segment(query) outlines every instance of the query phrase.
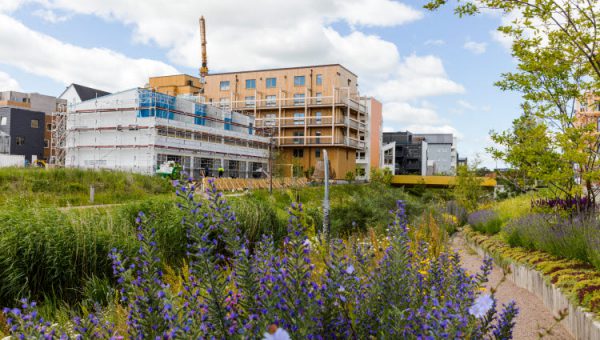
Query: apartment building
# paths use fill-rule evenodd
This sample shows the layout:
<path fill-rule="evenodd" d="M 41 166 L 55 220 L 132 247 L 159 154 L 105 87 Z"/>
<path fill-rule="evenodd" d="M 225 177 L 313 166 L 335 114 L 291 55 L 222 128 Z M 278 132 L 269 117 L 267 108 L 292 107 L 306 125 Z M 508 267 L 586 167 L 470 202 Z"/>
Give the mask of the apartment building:
<path fill-rule="evenodd" d="M 356 75 L 341 65 L 337 64 L 309 66 L 209 74 L 204 85 L 204 97 L 207 104 L 244 113 L 256 117 L 256 129 L 259 134 L 273 138 L 280 151 L 278 163 L 282 165 L 282 169 L 290 169 L 295 167 L 301 171 L 318 167 L 323 158 L 323 149 L 327 150 L 334 178 L 343 178 L 347 172 L 355 172 L 357 168 L 357 153 L 366 159 L 365 148 L 370 139 L 367 132 L 369 123 L 368 110 L 369 99 L 360 97 L 358 89 L 358 79 Z M 372 101 L 374 110 L 380 110 L 376 103 Z M 291 175 L 288 170 L 286 176 Z"/>
<path fill-rule="evenodd" d="M 456 147 L 456 138 L 451 134 L 415 134 L 412 136 L 416 139 L 421 139 L 427 141 L 427 175 L 448 175 L 452 176 L 457 174 L 456 173 L 458 158 Z"/>
<path fill-rule="evenodd" d="M 5 106 L 0 108 L 0 153 L 14 155 L 23 155 L 28 162 L 44 158 L 44 154 L 46 150 L 44 143 L 44 129 L 45 113 L 40 111 L 35 111 L 30 109 Z"/>
<path fill-rule="evenodd" d="M 145 89 L 133 89 L 70 105 L 67 116 L 66 163 L 68 167 L 114 169 L 153 175 L 160 165 L 169 161 L 174 161 L 182 165 L 184 170 L 197 178 L 203 174 L 214 177 L 221 166 L 225 169 L 225 176 L 238 178 L 259 177 L 268 170 L 269 140 L 255 134 L 253 117 L 210 106 L 180 97 L 176 97 Z"/>
<path fill-rule="evenodd" d="M 54 96 L 50 96 L 37 93 L 27 93 L 16 91 L 4 91 L 0 93 L 0 107 L 5 107 L 19 109 L 23 111 L 40 112 L 44 113 L 44 119 L 40 120 L 40 125 L 38 129 L 43 132 L 43 153 L 38 158 L 50 161 L 57 151 L 52 144 L 52 130 L 57 112 L 66 110 L 66 100 L 58 99 Z M 14 126 L 13 130 L 18 127 Z"/>
<path fill-rule="evenodd" d="M 388 168 L 396 175 L 413 174 L 425 176 L 438 175 L 447 175 L 452 176 L 456 175 L 456 170 L 458 163 L 458 155 L 456 149 L 456 140 L 452 134 L 414 134 L 408 131 L 402 132 L 389 132 L 383 133 L 383 154 L 381 166 Z"/>
<path fill-rule="evenodd" d="M 368 179 L 371 169 L 380 167 L 382 154 L 382 146 L 383 142 L 382 138 L 383 128 L 382 103 L 372 97 L 364 97 L 363 99 L 366 105 L 367 112 L 366 119 L 366 130 L 359 132 L 359 139 L 365 142 L 364 150 L 358 150 L 356 156 L 357 178 L 362 179 Z"/>

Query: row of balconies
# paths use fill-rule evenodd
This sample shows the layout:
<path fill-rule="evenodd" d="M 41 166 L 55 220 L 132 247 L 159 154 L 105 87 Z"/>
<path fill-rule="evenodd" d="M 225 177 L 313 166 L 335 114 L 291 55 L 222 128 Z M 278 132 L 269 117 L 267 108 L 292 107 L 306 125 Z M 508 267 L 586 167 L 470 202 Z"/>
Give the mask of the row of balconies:
<path fill-rule="evenodd" d="M 332 136 L 281 136 L 275 138 L 278 142 L 279 146 L 287 147 L 302 146 L 344 146 L 359 149 L 364 149 L 365 145 L 365 142 L 354 138 L 342 136 L 336 136 L 333 139 Z"/>
<path fill-rule="evenodd" d="M 302 96 L 278 98 L 275 96 L 265 96 L 267 98 L 257 99 L 253 96 L 249 96 L 242 100 L 231 100 L 228 98 L 222 99 L 217 102 L 212 101 L 212 105 L 217 106 L 223 109 L 242 110 L 267 109 L 282 108 L 305 107 L 303 106 L 316 107 L 348 106 L 353 110 L 361 112 L 366 112 L 366 106 L 359 101 L 351 98 L 334 98 L 331 96 L 323 97 L 325 96 L 309 97 Z"/>
<path fill-rule="evenodd" d="M 350 119 L 345 117 L 337 117 L 334 119 L 330 116 L 323 117 L 317 116 L 306 117 L 302 116 L 297 117 L 283 117 L 279 118 L 275 117 L 269 118 L 257 118 L 255 121 L 255 127 L 258 128 L 291 127 L 301 127 L 308 126 L 327 127 L 332 125 L 347 127 L 356 130 L 366 130 L 366 124 L 354 119 Z"/>

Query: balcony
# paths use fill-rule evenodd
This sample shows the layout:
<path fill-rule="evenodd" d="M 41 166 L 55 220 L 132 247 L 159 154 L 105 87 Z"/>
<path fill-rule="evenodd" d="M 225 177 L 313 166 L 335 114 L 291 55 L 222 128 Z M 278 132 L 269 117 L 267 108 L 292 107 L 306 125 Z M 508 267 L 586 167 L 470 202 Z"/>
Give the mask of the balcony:
<path fill-rule="evenodd" d="M 336 107 L 343 106 L 349 107 L 352 110 L 360 112 L 366 112 L 366 106 L 360 103 L 360 101 L 343 93 L 341 95 L 331 96 L 316 96 L 310 97 L 307 95 L 304 97 L 300 96 L 294 97 L 294 96 L 274 98 L 272 96 L 268 96 L 268 98 L 260 98 L 256 99 L 252 98 L 245 98 L 241 100 L 231 101 L 231 110 L 249 111 L 254 110 L 288 108 L 298 108 L 307 106 L 312 108 L 317 107 L 332 107 L 334 104 Z M 214 103 L 213 105 L 218 105 L 218 103 Z"/>
<path fill-rule="evenodd" d="M 310 116 L 308 117 L 300 116 L 294 117 L 274 117 L 256 118 L 255 123 L 255 128 L 269 128 L 280 127 L 284 128 L 295 127 L 304 127 L 305 125 L 309 127 L 330 127 L 334 125 L 337 127 L 348 127 L 351 129 L 362 131 L 366 130 L 366 125 L 354 119 L 349 119 L 341 117 L 337 117 L 333 120 L 332 116 Z"/>
<path fill-rule="evenodd" d="M 337 146 L 348 147 L 362 150 L 365 146 L 364 142 L 356 139 L 340 136 L 336 136 L 332 142 L 332 136 L 283 136 L 279 137 L 276 137 L 279 146 L 286 147 L 290 147 L 307 146 L 316 147 L 321 146 L 325 147 L 330 146 Z"/>

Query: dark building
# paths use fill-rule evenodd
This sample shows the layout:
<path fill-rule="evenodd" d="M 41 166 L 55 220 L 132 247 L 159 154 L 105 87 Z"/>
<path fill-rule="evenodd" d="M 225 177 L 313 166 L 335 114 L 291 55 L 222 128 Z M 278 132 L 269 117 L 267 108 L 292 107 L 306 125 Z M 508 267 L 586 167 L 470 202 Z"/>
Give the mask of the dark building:
<path fill-rule="evenodd" d="M 395 175 L 404 175 L 409 174 L 416 175 L 420 175 L 424 174 L 424 163 L 426 157 L 423 156 L 427 150 L 426 144 L 423 139 L 413 138 L 413 133 L 407 132 L 395 132 L 383 133 L 383 144 L 388 146 L 384 148 L 384 159 L 386 164 L 393 164 L 394 172 Z"/>
<path fill-rule="evenodd" d="M 9 150 L 8 154 L 20 155 L 24 155 L 27 161 L 31 162 L 33 154 L 39 159 L 43 159 L 44 153 L 44 137 L 45 115 L 43 112 L 7 107 L 0 107 L 0 130 L 6 138 L 1 139 L 5 145 L 8 141 L 8 146 L 4 145 L 3 150 Z"/>

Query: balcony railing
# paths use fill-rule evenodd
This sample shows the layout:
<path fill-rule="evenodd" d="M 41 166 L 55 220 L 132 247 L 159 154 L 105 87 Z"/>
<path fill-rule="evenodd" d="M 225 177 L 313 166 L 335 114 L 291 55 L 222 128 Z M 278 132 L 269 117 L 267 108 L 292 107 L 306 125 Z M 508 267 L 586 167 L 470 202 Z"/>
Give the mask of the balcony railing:
<path fill-rule="evenodd" d="M 332 116 L 310 116 L 308 117 L 298 116 L 296 117 L 274 117 L 256 118 L 255 123 L 255 128 L 278 127 L 278 126 L 285 127 L 302 127 L 306 125 L 309 126 L 319 126 L 328 127 L 332 125 Z M 342 117 L 336 117 L 333 123 L 337 126 L 349 127 L 356 130 L 365 130 L 366 126 L 365 124 L 353 119 L 345 119 Z"/>
<path fill-rule="evenodd" d="M 280 146 L 345 146 L 360 149 L 364 149 L 365 143 L 362 141 L 342 136 L 336 136 L 333 140 L 331 136 L 281 136 L 276 138 Z"/>
<path fill-rule="evenodd" d="M 366 106 L 361 104 L 359 100 L 342 92 L 342 93 L 335 96 L 293 97 L 294 96 L 286 97 L 266 98 L 234 100 L 235 101 L 215 102 L 211 105 L 220 106 L 225 106 L 225 105 L 233 110 L 242 110 L 265 109 L 283 107 L 281 108 L 296 107 L 302 107 L 306 106 L 313 107 L 317 106 L 330 107 L 334 105 L 337 106 L 348 106 L 353 110 L 361 112 L 366 112 Z"/>

